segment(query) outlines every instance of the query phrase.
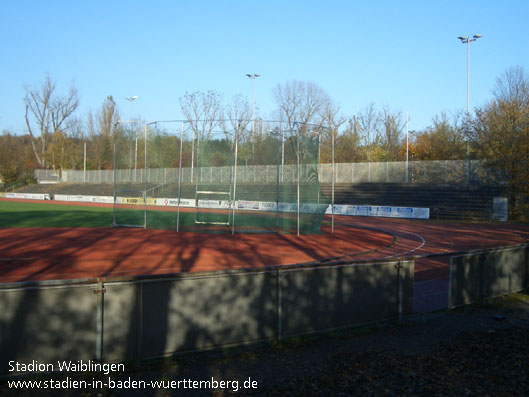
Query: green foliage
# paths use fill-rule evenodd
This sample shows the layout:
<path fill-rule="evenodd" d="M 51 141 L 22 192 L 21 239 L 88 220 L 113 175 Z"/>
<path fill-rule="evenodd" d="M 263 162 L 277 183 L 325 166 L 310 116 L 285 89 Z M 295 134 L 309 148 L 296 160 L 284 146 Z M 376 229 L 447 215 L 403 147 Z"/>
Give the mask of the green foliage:
<path fill-rule="evenodd" d="M 4 131 L 0 137 L 0 179 L 10 186 L 16 184 L 17 179 L 25 172 L 32 173 L 35 168 L 35 163 L 33 157 L 30 140 L 30 137 L 26 135 L 21 136 L 13 135 L 6 131 Z"/>
<path fill-rule="evenodd" d="M 483 157 L 489 159 L 491 165 L 500 173 L 501 177 L 509 182 L 509 201 L 512 218 L 524 219 L 527 215 L 520 204 L 527 201 L 523 198 L 529 196 L 529 78 L 522 68 L 513 68 L 506 71 L 497 82 L 493 100 L 478 110 L 474 126 L 479 149 Z"/>
<path fill-rule="evenodd" d="M 417 135 L 413 143 L 413 155 L 416 160 L 461 160 L 466 158 L 466 143 L 464 138 L 463 129 L 458 123 L 457 118 L 452 124 L 443 112 L 440 117 L 433 118 L 433 125 L 423 132 Z"/>
<path fill-rule="evenodd" d="M 28 185 L 37 183 L 37 181 L 34 174 L 30 172 L 26 171 L 23 174 L 18 177 L 16 181 L 19 186 Z"/>

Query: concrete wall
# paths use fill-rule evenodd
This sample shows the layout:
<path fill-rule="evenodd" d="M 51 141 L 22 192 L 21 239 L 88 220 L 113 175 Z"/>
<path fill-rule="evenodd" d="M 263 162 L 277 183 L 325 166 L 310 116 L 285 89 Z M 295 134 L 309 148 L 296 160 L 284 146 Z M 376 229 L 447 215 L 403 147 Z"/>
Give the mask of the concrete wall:
<path fill-rule="evenodd" d="M 275 274 L 253 272 L 245 274 L 224 275 L 207 277 L 195 277 L 148 283 L 143 283 L 142 288 L 143 305 L 142 316 L 143 331 L 141 356 L 156 356 L 182 350 L 199 349 L 216 346 L 273 337 L 275 333 L 276 310 L 275 297 Z"/>
<path fill-rule="evenodd" d="M 0 285 L 0 317 L 0 373 L 6 373 L 11 360 L 26 363 L 36 360 L 42 364 L 61 360 L 88 360 L 121 361 L 134 358 L 146 358 L 178 352 L 253 341 L 356 324 L 395 319 L 412 312 L 413 274 L 414 261 L 331 266 L 313 266 L 250 271 L 189 274 L 164 278 L 142 278 L 131 280 L 106 280 L 103 285 L 92 282 L 79 285 L 48 286 L 46 281 L 38 287 L 28 288 Z"/>
<path fill-rule="evenodd" d="M 451 258 L 450 267 L 449 307 L 455 307 L 484 300 L 493 297 L 521 290 L 529 287 L 529 244 L 520 245 L 501 249 L 485 250 Z"/>
<path fill-rule="evenodd" d="M 97 297 L 93 292 L 95 285 L 71 286 L 41 288 L 37 289 L 0 289 L 0 373 L 6 373 L 9 369 L 8 364 L 11 360 L 26 363 L 36 360 L 40 363 L 55 363 L 59 360 L 70 359 L 94 359 L 96 352 L 96 320 Z"/>
<path fill-rule="evenodd" d="M 413 270 L 414 262 L 399 262 L 390 262 L 351 266 L 335 266 L 281 271 L 281 327 L 283 335 L 334 328 L 347 325 L 365 323 L 396 318 L 400 309 L 403 314 L 412 313 Z M 399 306 L 399 293 L 403 299 Z"/>

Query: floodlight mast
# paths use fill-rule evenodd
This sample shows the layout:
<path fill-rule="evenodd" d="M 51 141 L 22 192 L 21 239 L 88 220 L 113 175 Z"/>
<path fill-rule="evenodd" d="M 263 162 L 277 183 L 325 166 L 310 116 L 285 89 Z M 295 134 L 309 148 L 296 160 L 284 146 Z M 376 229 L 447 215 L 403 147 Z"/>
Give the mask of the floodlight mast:
<path fill-rule="evenodd" d="M 470 140 L 469 131 L 470 116 L 469 101 L 470 85 L 469 87 L 470 79 L 470 44 L 483 36 L 479 34 L 475 34 L 471 39 L 467 36 L 459 36 L 458 38 L 462 43 L 467 45 L 467 110 L 466 125 L 467 151 L 467 160 L 466 181 L 468 185 L 470 178 L 470 161 L 469 144 Z"/>
<path fill-rule="evenodd" d="M 255 79 L 256 79 L 262 75 L 258 74 L 246 74 L 246 76 L 252 80 L 253 86 L 253 91 L 252 112 L 252 155 L 254 158 L 254 144 L 255 136 L 254 138 L 255 132 Z"/>

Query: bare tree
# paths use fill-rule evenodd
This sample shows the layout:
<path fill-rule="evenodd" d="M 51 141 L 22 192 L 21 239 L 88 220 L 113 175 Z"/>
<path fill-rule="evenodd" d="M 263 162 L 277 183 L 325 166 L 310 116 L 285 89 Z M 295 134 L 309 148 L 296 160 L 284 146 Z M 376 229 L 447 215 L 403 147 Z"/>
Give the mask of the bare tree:
<path fill-rule="evenodd" d="M 385 107 L 381 113 L 380 132 L 381 144 L 387 155 L 386 161 L 393 161 L 398 160 L 398 151 L 402 132 L 404 125 L 404 121 L 402 120 L 402 116 L 400 112 L 392 113 L 388 107 Z"/>
<path fill-rule="evenodd" d="M 340 128 L 346 121 L 346 119 L 340 116 L 340 107 L 328 96 L 325 97 L 319 114 L 320 124 L 325 127 L 319 135 L 318 156 L 318 162 L 320 162 L 322 157 L 322 142 L 324 145 L 323 152 L 328 152 L 331 154 L 325 155 L 324 153 L 323 157 L 331 158 L 332 154 L 332 139 L 334 134 L 335 148 Z"/>
<path fill-rule="evenodd" d="M 321 116 L 324 111 L 326 105 L 331 102 L 330 98 L 326 92 L 320 87 L 316 83 L 293 80 L 276 86 L 273 92 L 278 108 L 281 121 L 285 121 L 291 131 L 294 130 L 294 126 L 295 122 L 321 124 Z"/>
<path fill-rule="evenodd" d="M 252 110 L 246 98 L 239 94 L 234 96 L 231 102 L 227 105 L 226 110 L 226 115 L 231 125 L 231 128 L 239 133 L 243 133 L 246 129 L 249 123 L 251 122 Z M 244 138 L 243 136 L 240 136 L 239 139 Z"/>
<path fill-rule="evenodd" d="M 359 113 L 356 119 L 360 127 L 361 133 L 364 140 L 364 144 L 367 146 L 376 141 L 377 137 L 377 133 L 379 129 L 380 118 L 378 112 L 376 111 L 375 104 L 372 102 L 363 109 Z"/>
<path fill-rule="evenodd" d="M 180 100 L 181 109 L 192 130 L 194 135 L 192 143 L 191 159 L 192 177 L 194 179 L 195 149 L 197 154 L 197 163 L 200 149 L 200 141 L 208 142 L 211 138 L 212 133 L 214 128 L 220 125 L 219 121 L 222 111 L 221 104 L 222 94 L 212 91 L 206 93 L 200 92 L 186 93 Z M 195 139 L 198 142 L 195 148 Z"/>
<path fill-rule="evenodd" d="M 497 78 L 495 87 L 493 90 L 493 96 L 496 101 L 511 102 L 517 105 L 525 108 L 529 107 L 529 80 L 528 76 L 522 67 L 517 66 L 507 69 L 501 77 Z"/>
<path fill-rule="evenodd" d="M 104 169 L 110 167 L 112 163 L 112 143 L 114 139 L 113 134 L 113 130 L 119 119 L 119 113 L 112 96 L 108 96 L 103 103 L 99 111 L 94 116 L 91 111 L 88 116 L 88 127 L 90 136 L 93 143 L 93 157 L 95 160 L 99 169 Z M 131 128 L 131 141 L 133 138 L 133 133 Z"/>
<path fill-rule="evenodd" d="M 24 100 L 26 106 L 25 119 L 28 130 L 32 138 L 32 149 L 39 166 L 45 169 L 48 165 L 48 161 L 47 156 L 48 146 L 53 135 L 58 132 L 67 130 L 69 127 L 68 123 L 79 104 L 78 93 L 73 83 L 65 97 L 55 94 L 56 84 L 48 75 L 40 88 L 25 88 L 26 94 Z M 33 118 L 33 123 L 29 120 Z M 35 136 L 38 131 L 39 136 Z"/>
<path fill-rule="evenodd" d="M 340 106 L 335 103 L 330 97 L 327 97 L 323 104 L 322 108 L 319 115 L 320 121 L 324 126 L 330 129 L 337 131 L 346 121 L 345 117 L 340 116 Z"/>
<path fill-rule="evenodd" d="M 211 138 L 211 134 L 213 130 L 218 124 L 221 117 L 222 110 L 221 106 L 222 94 L 212 91 L 206 93 L 200 92 L 186 93 L 180 100 L 181 109 L 185 117 L 194 133 L 196 138 L 207 141 Z"/>

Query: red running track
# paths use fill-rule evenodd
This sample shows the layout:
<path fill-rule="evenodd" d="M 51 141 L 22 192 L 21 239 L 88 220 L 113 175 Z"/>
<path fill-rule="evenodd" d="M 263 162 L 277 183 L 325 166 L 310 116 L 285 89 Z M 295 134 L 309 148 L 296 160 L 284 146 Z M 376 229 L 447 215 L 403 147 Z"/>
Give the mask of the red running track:
<path fill-rule="evenodd" d="M 366 254 L 373 250 L 384 248 L 393 242 L 394 237 L 384 232 L 369 232 L 353 227 L 344 227 L 333 235 L 329 233 L 303 236 L 267 234 L 214 234 L 119 228 L 30 228 L 0 229 L 0 282 L 15 282 L 98 277 L 129 276 L 152 274 L 167 274 L 274 266 L 319 261 L 352 253 Z"/>
<path fill-rule="evenodd" d="M 343 260 L 353 261 L 439 254 L 445 255 L 416 259 L 415 281 L 440 279 L 448 277 L 448 264 L 451 253 L 467 250 L 529 242 L 529 225 L 505 223 L 453 223 L 366 217 L 337 216 L 334 236 L 326 228 L 324 234 L 302 236 L 266 234 L 238 234 L 234 235 L 190 233 L 156 230 L 113 228 L 24 228 L 0 229 L 0 283 L 99 277 L 111 277 L 252 268 L 322 261 L 339 257 Z"/>

